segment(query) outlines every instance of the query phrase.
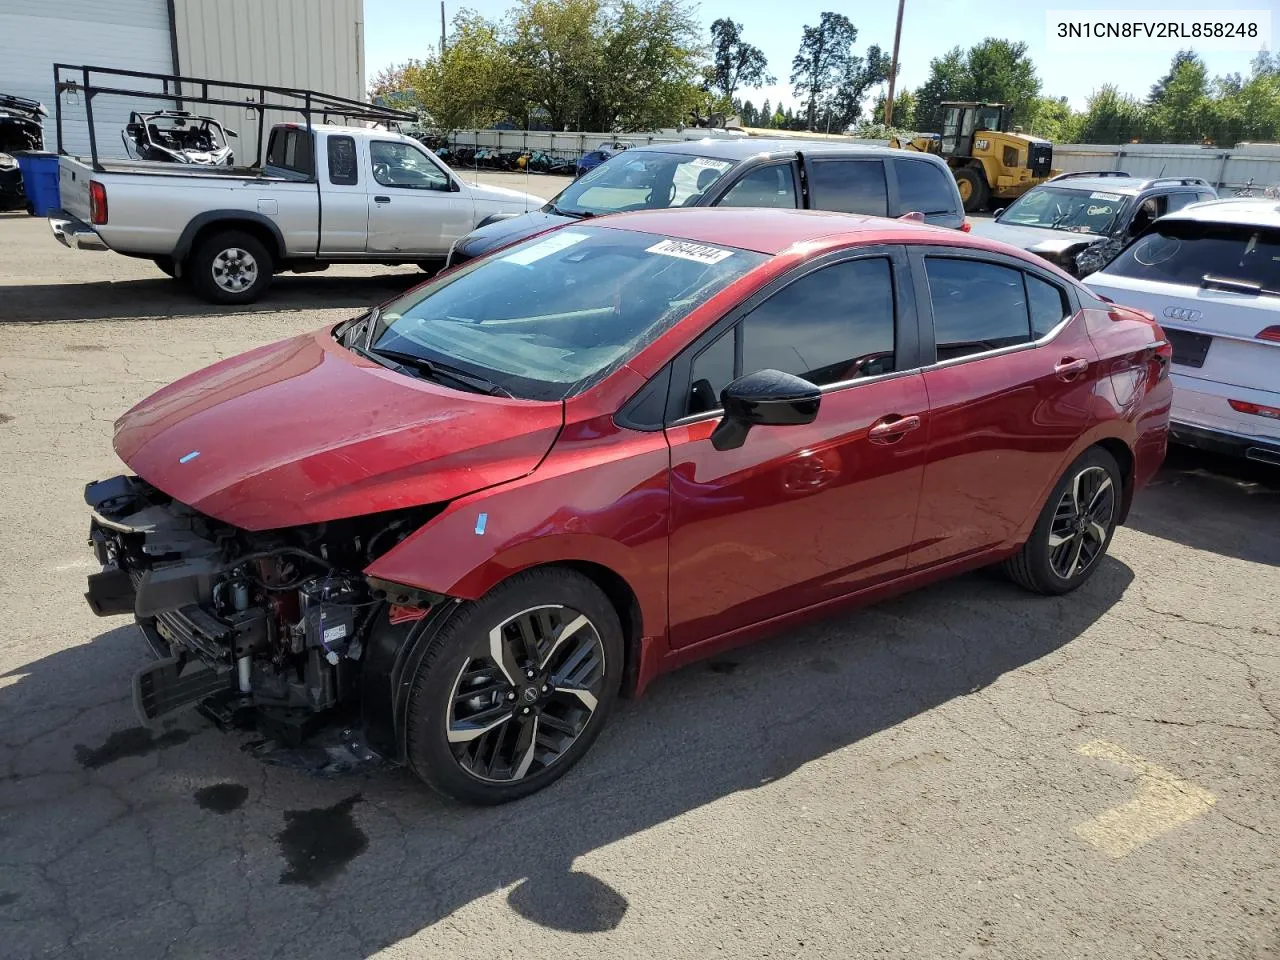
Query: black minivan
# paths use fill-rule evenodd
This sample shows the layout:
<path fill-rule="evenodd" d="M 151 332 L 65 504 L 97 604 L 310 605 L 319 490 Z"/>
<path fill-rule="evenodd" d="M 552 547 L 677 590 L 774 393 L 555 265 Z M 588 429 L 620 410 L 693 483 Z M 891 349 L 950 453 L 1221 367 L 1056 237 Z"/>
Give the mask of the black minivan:
<path fill-rule="evenodd" d="M 802 208 L 895 217 L 916 211 L 930 224 L 968 230 L 960 194 L 950 170 L 939 157 L 881 147 L 794 140 L 740 138 L 701 140 L 640 146 L 618 153 L 578 179 L 536 212 L 489 219 L 454 244 L 446 266 L 456 265 L 564 223 L 613 213 L 674 207 L 715 206 Z"/>

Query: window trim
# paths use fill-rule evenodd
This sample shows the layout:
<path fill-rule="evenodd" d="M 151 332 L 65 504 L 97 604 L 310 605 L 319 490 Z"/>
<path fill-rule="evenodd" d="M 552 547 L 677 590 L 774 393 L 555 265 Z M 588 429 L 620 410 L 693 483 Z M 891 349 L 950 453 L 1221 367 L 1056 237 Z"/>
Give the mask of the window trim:
<path fill-rule="evenodd" d="M 926 159 L 922 156 L 907 155 L 892 157 L 890 162 L 886 164 L 886 172 L 891 175 L 891 209 L 890 216 L 902 216 L 911 211 L 906 210 L 902 198 L 900 181 L 897 176 L 898 164 L 911 163 L 930 167 L 954 185 L 954 178 L 949 168 Z M 926 218 L 948 217 L 957 218 L 963 223 L 965 216 L 962 202 L 957 206 L 953 205 L 958 198 L 958 187 L 956 193 L 948 198 L 953 204 L 948 210 L 920 211 Z"/>
<path fill-rule="evenodd" d="M 819 388 L 823 395 L 837 391 L 916 373 L 922 369 L 923 356 L 919 340 L 918 293 L 912 282 L 912 270 L 908 257 L 908 248 L 900 244 L 874 244 L 842 248 L 798 265 L 772 281 L 727 311 L 684 347 L 670 363 L 671 376 L 666 407 L 665 427 L 680 426 L 723 416 L 723 408 L 685 415 L 683 411 L 691 384 L 692 360 L 765 301 L 793 283 L 814 272 L 840 263 L 862 259 L 889 258 L 895 298 L 895 360 L 902 359 L 902 369 L 874 376 L 857 378 L 825 385 Z M 740 342 L 735 342 L 735 366 L 740 362 Z"/>
<path fill-rule="evenodd" d="M 798 167 L 795 157 L 787 158 L 769 158 L 756 163 L 738 165 L 729 172 L 742 171 L 717 192 L 709 203 L 701 203 L 697 206 L 719 207 L 730 192 L 744 180 L 759 170 L 771 167 L 786 165 L 791 167 L 793 192 L 796 203 L 793 208 L 775 208 L 779 209 L 805 209 Z M 762 209 L 760 208 L 730 208 L 725 209 Z"/>
<path fill-rule="evenodd" d="M 359 168 L 359 152 L 354 136 L 347 134 L 331 134 L 326 137 L 326 172 L 328 184 L 332 186 L 349 187 L 361 187 Z M 332 145 L 339 140 L 346 140 L 350 142 L 353 156 L 355 160 L 354 169 L 355 179 L 350 182 L 334 180 L 334 175 L 332 163 Z"/>
<path fill-rule="evenodd" d="M 1073 286 L 1065 284 L 1061 279 L 1027 261 L 1005 254 L 970 248 L 937 244 L 911 245 L 908 251 L 914 281 L 918 315 L 922 371 L 927 371 L 1043 347 L 1055 340 L 1063 330 L 1081 311 L 1081 303 Z M 941 361 L 937 360 L 933 308 L 924 260 L 930 256 L 937 258 L 971 260 L 1009 268 L 1028 273 L 1056 287 L 1065 294 L 1070 312 L 1051 330 L 1039 338 L 1025 342 Z M 1032 332 L 1028 307 L 1028 333 Z M 924 362 L 930 354 L 934 362 Z"/>
<path fill-rule="evenodd" d="M 818 153 L 804 156 L 808 191 L 806 208 L 831 212 L 842 212 L 857 216 L 877 216 L 892 217 L 896 195 L 896 176 L 891 184 L 888 160 L 895 158 L 869 152 L 865 155 L 859 154 L 830 154 Z M 856 211 L 838 211 L 831 207 L 822 205 L 820 189 L 815 192 L 815 173 L 818 166 L 825 163 L 879 163 L 885 188 L 886 209 L 884 214 L 872 214 Z"/>
<path fill-rule="evenodd" d="M 440 193 L 457 192 L 457 187 L 451 173 L 443 168 L 426 150 L 419 148 L 415 144 L 403 141 L 372 139 L 368 141 L 368 157 L 370 164 L 369 170 L 372 181 L 379 189 L 403 189 Z M 419 152 L 424 159 L 445 178 L 445 186 L 441 187 L 407 184 L 383 184 L 377 177 L 374 168 L 373 147 L 377 144 L 383 144 L 404 146 Z"/>

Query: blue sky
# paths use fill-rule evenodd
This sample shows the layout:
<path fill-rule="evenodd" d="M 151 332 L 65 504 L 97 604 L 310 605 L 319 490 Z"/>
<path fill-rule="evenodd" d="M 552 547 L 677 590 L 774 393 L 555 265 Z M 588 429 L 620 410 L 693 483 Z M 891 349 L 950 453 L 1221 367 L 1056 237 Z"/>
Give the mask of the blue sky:
<path fill-rule="evenodd" d="M 1123 54 L 1091 52 L 1083 41 L 1079 53 L 1068 55 L 1046 51 L 1046 13 L 1050 10 L 1087 10 L 1256 9 L 1276 9 L 1278 0 L 1241 0 L 1215 4 L 1201 0 L 1114 0 L 1017 0 L 1011 4 L 985 0 L 906 0 L 900 55 L 900 84 L 913 89 L 927 78 L 929 61 L 957 45 L 968 47 L 990 35 L 1027 42 L 1046 95 L 1067 96 L 1074 108 L 1083 109 L 1089 93 L 1106 82 L 1142 98 L 1167 68 L 1173 52 L 1136 43 Z M 823 9 L 844 12 L 858 29 L 857 53 L 874 42 L 891 51 L 897 7 L 896 0 L 850 5 L 819 0 L 702 0 L 697 11 L 706 26 L 719 17 L 730 17 L 744 25 L 744 38 L 763 49 L 780 84 L 745 94 L 759 105 L 763 98 L 795 104 L 787 79 L 805 24 L 817 24 Z M 439 43 L 439 0 L 365 0 L 366 65 L 370 76 L 384 66 L 422 55 Z M 1212 75 L 1247 71 L 1251 53 L 1200 50 Z M 500 18 L 512 4 L 506 0 L 446 0 L 446 12 L 450 20 L 462 4 L 490 18 Z M 1280 21 L 1280 12 L 1273 12 L 1273 20 Z"/>

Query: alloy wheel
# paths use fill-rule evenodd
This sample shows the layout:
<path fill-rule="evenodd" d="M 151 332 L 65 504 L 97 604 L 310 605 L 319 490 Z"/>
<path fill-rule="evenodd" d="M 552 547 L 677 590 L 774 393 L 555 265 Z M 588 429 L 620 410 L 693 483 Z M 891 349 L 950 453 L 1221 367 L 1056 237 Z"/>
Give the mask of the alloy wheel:
<path fill-rule="evenodd" d="M 1075 475 L 1057 505 L 1048 538 L 1049 564 L 1055 574 L 1065 580 L 1071 580 L 1090 568 L 1102 554 L 1107 541 L 1116 506 L 1114 485 L 1110 473 L 1102 466 L 1088 466 Z"/>
<path fill-rule="evenodd" d="M 604 647 L 598 629 L 583 613 L 562 605 L 544 605 L 522 611 L 492 628 L 472 649 L 452 686 L 446 718 L 446 736 L 455 760 L 464 771 L 486 782 L 516 782 L 557 762 L 581 736 L 595 712 L 604 688 L 606 668 Z"/>
<path fill-rule="evenodd" d="M 256 259 L 248 251 L 238 247 L 230 247 L 218 253 L 213 259 L 211 268 L 214 281 L 219 288 L 230 293 L 241 293 L 253 285 L 258 277 L 258 265 Z"/>

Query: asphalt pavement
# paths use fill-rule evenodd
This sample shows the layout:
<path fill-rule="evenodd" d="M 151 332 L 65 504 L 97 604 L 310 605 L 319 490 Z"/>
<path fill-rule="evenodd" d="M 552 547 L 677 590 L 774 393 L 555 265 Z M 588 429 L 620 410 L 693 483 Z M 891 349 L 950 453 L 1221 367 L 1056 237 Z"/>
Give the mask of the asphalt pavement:
<path fill-rule="evenodd" d="M 221 734 L 193 715 L 155 734 L 138 728 L 129 696 L 130 676 L 148 657 L 128 617 L 95 618 L 80 596 L 91 571 L 83 483 L 121 471 L 109 443 L 113 418 L 161 385 L 226 355 L 343 318 L 422 279 L 414 268 L 353 267 L 281 280 L 266 300 L 242 311 L 205 306 L 146 262 L 63 249 L 38 220 L 0 216 L 0 815 L 0 957 L 19 958 L 572 958 L 1204 958 L 1275 960 L 1280 956 L 1280 472 L 1177 450 L 1136 506 L 1094 579 L 1067 598 L 1034 598 L 992 574 L 978 573 L 857 612 L 839 615 L 661 679 L 643 699 L 625 704 L 583 763 L 548 790 L 510 806 L 480 810 L 442 804 L 399 769 L 323 777 L 257 758 L 252 734 Z"/>

